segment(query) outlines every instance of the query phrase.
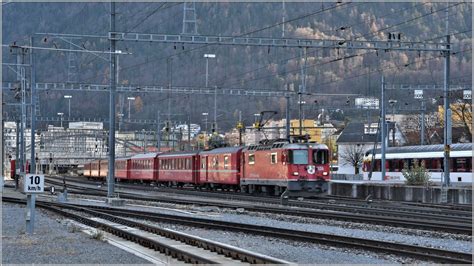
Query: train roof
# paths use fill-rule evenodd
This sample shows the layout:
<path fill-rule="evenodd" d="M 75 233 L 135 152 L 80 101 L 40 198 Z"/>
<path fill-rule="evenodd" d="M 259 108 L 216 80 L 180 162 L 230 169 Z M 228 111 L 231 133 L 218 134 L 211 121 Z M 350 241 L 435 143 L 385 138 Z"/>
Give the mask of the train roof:
<path fill-rule="evenodd" d="M 276 142 L 268 145 L 261 144 L 259 145 L 250 145 L 245 149 L 248 150 L 269 150 L 278 148 L 293 149 L 306 149 L 311 148 L 328 149 L 328 148 L 325 144 L 313 143 L 296 143 L 280 142 Z"/>
<path fill-rule="evenodd" d="M 195 150 L 197 151 L 185 151 L 173 152 L 161 153 L 159 156 L 160 158 L 165 157 L 170 157 L 187 156 L 193 156 L 197 155 L 199 151 Z"/>
<path fill-rule="evenodd" d="M 389 147 L 386 149 L 386 153 L 409 153 L 432 152 L 437 152 L 444 151 L 444 145 L 442 144 L 437 144 L 435 145 L 421 145 L 411 146 L 393 147 Z M 451 151 L 472 151 L 472 143 L 458 143 L 450 145 L 451 149 Z M 375 154 L 381 153 L 381 149 L 380 148 L 375 150 Z M 368 152 L 370 155 L 370 150 Z"/>
<path fill-rule="evenodd" d="M 438 144 L 436 145 L 424 145 L 396 147 L 388 147 L 386 151 L 386 159 L 395 159 L 418 158 L 442 158 L 444 155 L 444 144 Z M 472 157 L 472 143 L 458 143 L 451 145 L 451 152 L 450 157 Z M 375 159 L 381 159 L 381 150 L 376 148 L 375 153 Z M 366 156 L 370 159 L 371 155 L 370 149 L 366 152 Z"/>
<path fill-rule="evenodd" d="M 243 149 L 245 147 L 238 146 L 240 147 L 225 147 L 213 149 L 211 150 L 201 151 L 200 154 L 212 154 L 229 153 L 233 153 L 238 152 L 238 151 Z"/>
<path fill-rule="evenodd" d="M 151 153 L 138 154 L 131 157 L 131 159 L 145 159 L 154 158 L 159 154 L 161 153 L 153 152 Z"/>

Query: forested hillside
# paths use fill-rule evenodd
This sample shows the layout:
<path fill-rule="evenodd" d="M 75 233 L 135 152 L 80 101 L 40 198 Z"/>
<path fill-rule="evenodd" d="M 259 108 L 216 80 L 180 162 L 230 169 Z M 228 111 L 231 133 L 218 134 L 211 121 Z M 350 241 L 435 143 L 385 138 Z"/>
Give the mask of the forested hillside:
<path fill-rule="evenodd" d="M 306 65 L 301 57 L 302 49 L 261 47 L 180 45 L 119 42 L 117 49 L 133 53 L 119 57 L 119 83 L 124 84 L 156 85 L 205 86 L 205 53 L 215 53 L 217 58 L 209 60 L 209 86 L 278 90 L 283 90 L 286 84 L 294 83 L 296 88 L 302 82 L 301 66 L 306 66 L 307 91 L 315 93 L 356 93 L 379 96 L 381 69 L 390 83 L 427 84 L 443 84 L 443 57 L 438 53 L 353 51 L 321 49 L 308 49 Z M 449 30 L 455 53 L 451 58 L 451 83 L 456 84 L 470 84 L 472 68 L 472 3 L 443 3 L 414 2 L 406 3 L 338 3 L 286 3 L 284 11 L 281 3 L 196 3 L 197 32 L 201 35 L 282 37 L 282 17 L 288 22 L 284 24 L 285 37 L 292 38 L 378 40 L 387 40 L 387 32 L 400 32 L 403 41 L 443 41 L 446 34 L 446 9 L 449 10 Z M 3 44 L 15 42 L 25 44 L 33 33 L 68 33 L 106 36 L 109 29 L 109 3 L 13 3 L 2 8 Z M 178 34 L 182 32 L 183 3 L 117 3 L 117 31 Z M 123 112 L 127 112 L 127 96 L 136 96 L 131 113 L 134 118 L 155 119 L 157 112 L 179 114 L 173 118 L 182 121 L 187 120 L 189 111 L 195 124 L 200 122 L 202 112 L 212 113 L 214 96 L 145 94 L 138 92 L 134 95 L 124 95 Z M 283 100 L 272 98 L 218 97 L 220 128 L 234 127 L 239 109 L 248 124 L 252 122 L 254 113 L 266 110 L 277 110 L 280 116 L 284 116 Z M 37 82 L 68 82 L 68 54 L 63 52 L 40 51 L 37 58 Z M 105 60 L 92 54 L 82 53 L 75 56 L 76 75 L 71 82 L 107 84 L 109 76 L 109 66 Z M 76 117 L 108 117 L 108 93 L 82 94 L 73 95 L 72 114 Z M 62 92 L 52 91 L 41 95 L 43 116 L 51 116 L 68 108 Z M 85 38 L 72 40 L 78 46 L 92 50 L 108 50 L 108 39 Z M 54 38 L 38 39 L 38 46 L 70 48 L 66 42 Z M 347 99 L 319 98 L 320 103 L 337 106 L 345 103 Z M 3 48 L 3 62 L 14 62 L 16 57 Z M 3 67 L 3 80 L 15 80 L 14 73 Z M 392 96 L 401 99 L 414 98 L 392 91 Z M 316 115 L 317 109 L 311 107 L 307 115 Z M 306 102 L 311 103 L 317 98 L 308 98 Z"/>

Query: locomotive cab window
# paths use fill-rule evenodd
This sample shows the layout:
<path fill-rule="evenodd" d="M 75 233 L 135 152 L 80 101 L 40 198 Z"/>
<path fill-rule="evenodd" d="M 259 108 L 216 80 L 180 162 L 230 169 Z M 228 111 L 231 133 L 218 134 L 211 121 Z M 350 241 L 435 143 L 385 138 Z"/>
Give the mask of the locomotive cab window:
<path fill-rule="evenodd" d="M 328 151 L 326 150 L 317 150 L 313 152 L 313 159 L 314 163 L 319 164 L 324 164 L 328 163 Z"/>
<path fill-rule="evenodd" d="M 289 151 L 290 159 L 290 163 L 293 164 L 308 164 L 308 150 L 291 150 Z"/>
<path fill-rule="evenodd" d="M 277 162 L 277 153 L 271 153 L 271 164 L 276 164 Z"/>
<path fill-rule="evenodd" d="M 253 165 L 251 164 L 255 164 L 255 154 L 249 154 L 248 160 L 248 164 Z"/>

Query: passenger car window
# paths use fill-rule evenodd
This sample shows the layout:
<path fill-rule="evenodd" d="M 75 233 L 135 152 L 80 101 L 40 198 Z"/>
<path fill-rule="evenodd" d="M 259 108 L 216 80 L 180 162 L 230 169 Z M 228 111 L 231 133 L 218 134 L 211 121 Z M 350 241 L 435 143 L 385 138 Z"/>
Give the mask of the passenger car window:
<path fill-rule="evenodd" d="M 249 154 L 248 163 L 251 164 L 255 164 L 255 154 Z"/>
<path fill-rule="evenodd" d="M 229 161 L 229 156 L 225 155 L 227 156 L 224 156 L 224 169 L 228 169 Z"/>

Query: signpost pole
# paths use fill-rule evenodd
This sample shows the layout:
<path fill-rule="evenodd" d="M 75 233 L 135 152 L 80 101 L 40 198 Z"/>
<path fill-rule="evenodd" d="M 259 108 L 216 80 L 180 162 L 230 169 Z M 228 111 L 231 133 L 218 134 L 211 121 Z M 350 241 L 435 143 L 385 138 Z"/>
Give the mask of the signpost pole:
<path fill-rule="evenodd" d="M 38 175 L 29 173 L 31 174 L 25 174 L 24 178 L 23 191 L 27 194 L 27 198 L 26 217 L 25 216 L 26 224 L 26 233 L 30 235 L 34 233 L 35 213 L 35 193 L 44 193 L 44 175 Z"/>

